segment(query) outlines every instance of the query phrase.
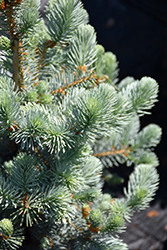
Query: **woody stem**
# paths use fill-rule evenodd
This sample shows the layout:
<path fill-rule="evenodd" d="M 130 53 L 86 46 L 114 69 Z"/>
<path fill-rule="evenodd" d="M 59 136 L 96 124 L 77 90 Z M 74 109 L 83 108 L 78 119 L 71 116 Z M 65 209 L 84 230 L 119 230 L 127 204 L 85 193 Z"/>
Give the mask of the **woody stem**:
<path fill-rule="evenodd" d="M 13 8 L 13 4 L 9 4 L 7 9 L 6 14 L 8 19 L 9 33 L 11 38 L 13 42 L 12 46 L 13 54 L 13 80 L 15 84 L 14 89 L 15 92 L 20 86 L 20 78 L 19 74 L 20 68 L 19 49 L 19 35 L 14 32 L 15 24 L 14 13 Z"/>
<path fill-rule="evenodd" d="M 111 155 L 122 154 L 126 156 L 128 156 L 131 151 L 131 149 L 129 148 L 121 147 L 123 148 L 119 150 L 115 150 L 115 149 L 114 147 L 112 151 L 101 152 L 94 154 L 93 155 L 93 156 L 98 157 L 108 156 Z"/>
<path fill-rule="evenodd" d="M 62 90 L 64 90 L 74 86 L 78 84 L 88 80 L 92 78 L 95 78 L 96 76 L 96 74 L 93 74 L 93 75 L 80 79 L 73 82 L 67 85 L 61 87 L 51 92 L 51 94 L 54 94 L 62 92 Z"/>

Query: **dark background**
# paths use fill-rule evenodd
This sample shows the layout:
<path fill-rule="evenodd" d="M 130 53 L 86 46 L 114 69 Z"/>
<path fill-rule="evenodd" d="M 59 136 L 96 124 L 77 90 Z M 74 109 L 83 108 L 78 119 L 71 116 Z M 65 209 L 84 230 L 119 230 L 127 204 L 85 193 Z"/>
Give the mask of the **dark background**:
<path fill-rule="evenodd" d="M 90 24 L 96 28 L 98 43 L 104 46 L 106 51 L 111 51 L 116 55 L 119 62 L 119 78 L 120 80 L 127 76 L 132 76 L 137 79 L 140 79 L 144 76 L 149 76 L 155 79 L 159 84 L 159 101 L 152 110 L 152 116 L 145 116 L 141 118 L 141 127 L 145 126 L 150 123 L 155 123 L 161 126 L 163 131 L 163 134 L 161 142 L 156 149 L 160 162 L 158 169 L 160 176 L 160 187 L 155 198 L 161 201 L 161 207 L 167 207 L 167 125 L 167 47 L 167 1 L 157 0 L 83 0 L 84 6 L 88 12 L 90 17 Z"/>

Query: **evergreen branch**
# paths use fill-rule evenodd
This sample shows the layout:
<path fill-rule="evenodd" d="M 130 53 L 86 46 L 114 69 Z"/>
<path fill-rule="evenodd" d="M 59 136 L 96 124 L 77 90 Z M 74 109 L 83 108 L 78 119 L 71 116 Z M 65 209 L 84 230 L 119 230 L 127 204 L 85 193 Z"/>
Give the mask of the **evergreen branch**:
<path fill-rule="evenodd" d="M 18 201 L 19 198 L 20 200 L 20 194 L 17 189 L 13 187 L 11 182 L 6 180 L 4 177 L 0 176 L 0 207 L 0 212 L 1 210 L 3 211 L 9 207 L 9 208 L 14 207 L 16 207 L 16 205 Z"/>
<path fill-rule="evenodd" d="M 114 249 L 119 250 L 128 250 L 128 248 L 127 244 L 122 242 L 122 240 L 117 237 L 113 238 L 115 237 L 111 236 L 113 237 L 109 236 L 111 237 L 106 236 L 106 237 L 99 239 L 99 243 L 101 243 L 101 247 L 103 247 L 99 249 L 104 249 L 106 250 L 111 249 L 116 250 Z M 98 243 L 98 240 L 97 241 Z"/>
<path fill-rule="evenodd" d="M 44 110 L 37 108 L 37 106 L 33 105 L 30 107 L 27 105 L 29 109 L 27 111 L 23 112 L 22 113 L 21 119 L 19 119 L 18 123 L 18 127 L 19 127 L 18 131 L 14 131 L 11 135 L 11 137 L 13 140 L 14 138 L 16 143 L 20 143 L 21 141 L 21 147 L 22 149 L 26 148 L 26 149 L 30 148 L 34 150 L 35 144 L 42 146 L 42 139 L 44 136 L 44 129 L 48 128 L 47 127 L 48 116 L 46 120 L 46 114 Z"/>
<path fill-rule="evenodd" d="M 97 52 L 96 56 L 97 60 L 96 61 L 94 64 L 95 70 L 97 74 L 98 77 L 104 76 L 108 76 L 108 79 L 109 83 L 114 83 L 114 85 L 117 81 L 118 71 L 118 64 L 116 56 L 111 52 L 105 52 L 105 50 L 102 45 L 97 44 L 95 47 L 96 52 Z"/>
<path fill-rule="evenodd" d="M 140 131 L 139 132 L 140 127 L 139 118 L 135 115 L 127 124 L 123 126 L 122 131 L 118 132 L 112 132 L 108 137 L 104 137 L 100 139 L 95 141 L 95 143 L 93 147 L 94 151 L 94 156 L 101 157 L 101 160 L 105 166 L 110 166 L 114 165 L 118 166 L 118 163 L 126 163 L 129 167 L 132 163 L 139 164 L 150 164 L 156 166 L 158 165 L 158 160 L 155 153 L 151 152 L 156 145 L 160 142 L 161 134 L 162 132 L 160 127 L 154 124 L 151 124 L 147 126 Z M 111 149 L 113 150 L 106 150 Z"/>
<path fill-rule="evenodd" d="M 15 121 L 17 121 L 18 118 L 20 113 L 19 110 L 19 102 L 17 101 L 17 97 L 13 93 L 11 96 L 9 91 L 5 91 L 4 90 L 3 95 L 0 101 L 0 131 L 2 132 L 8 129 L 9 130 L 17 130 L 18 126 Z M 10 95 L 10 99 L 9 97 Z"/>
<path fill-rule="evenodd" d="M 22 74 L 20 71 L 20 51 L 21 45 L 19 35 L 20 34 L 15 32 L 16 25 L 14 11 L 14 6 L 18 5 L 22 0 L 18 0 L 13 2 L 12 1 L 8 2 L 5 2 L 5 6 L 4 8 L 6 11 L 7 20 L 9 29 L 9 33 L 12 40 L 12 44 L 13 60 L 13 80 L 15 84 L 14 89 L 15 92 L 18 89 L 20 89 L 20 77 Z"/>
<path fill-rule="evenodd" d="M 24 235 L 24 230 L 13 226 L 12 222 L 9 219 L 5 218 L 0 221 L 0 231 L 1 241 L 0 248 L 3 249 L 10 249 L 15 250 L 19 248 L 21 246 L 24 239 L 23 233 Z"/>
<path fill-rule="evenodd" d="M 89 80 L 93 78 L 96 78 L 96 74 L 94 74 L 89 76 L 88 76 L 84 78 L 77 80 L 67 85 L 61 87 L 56 90 L 52 91 L 51 90 L 51 94 L 61 93 L 65 94 L 65 91 L 64 90 L 74 86 L 76 86 L 76 85 Z"/>
<path fill-rule="evenodd" d="M 49 40 L 45 42 L 42 48 L 42 52 L 39 48 L 38 46 L 35 50 L 37 55 L 39 55 L 39 58 L 37 72 L 38 72 L 35 78 L 34 77 L 34 82 L 37 79 L 41 68 L 44 64 L 45 55 L 48 49 L 49 48 L 53 48 L 56 44 L 56 43 L 50 40 Z M 32 86 L 36 86 L 38 84 L 37 80 Z"/>
<path fill-rule="evenodd" d="M 93 156 L 98 157 L 108 156 L 111 155 L 122 154 L 127 157 L 132 150 L 130 149 L 132 148 L 127 148 L 123 146 L 122 149 L 118 150 L 116 150 L 113 146 L 112 151 L 101 152 L 93 154 Z"/>
<path fill-rule="evenodd" d="M 69 47 L 67 55 L 67 63 L 69 67 L 72 71 L 74 71 L 79 67 L 85 65 L 88 70 L 90 70 L 94 67 L 93 64 L 96 60 L 96 53 L 95 49 L 96 41 L 96 35 L 95 31 L 93 27 L 89 25 L 80 25 L 76 30 L 74 34 L 73 39 L 72 38 L 69 44 Z"/>
<path fill-rule="evenodd" d="M 112 86 L 106 84 L 102 84 L 95 88 L 91 91 L 88 90 L 83 93 L 82 94 L 75 102 L 77 102 L 72 106 L 71 119 L 71 124 L 74 124 L 74 131 L 75 131 L 80 135 L 86 136 L 86 138 L 92 139 L 97 136 L 104 135 L 107 130 L 107 128 L 112 127 L 113 129 L 116 125 L 117 120 L 117 116 L 113 115 L 113 113 L 116 109 L 115 104 L 117 100 L 116 92 Z"/>
<path fill-rule="evenodd" d="M 38 7 L 39 9 L 39 1 L 30 0 L 32 1 L 27 0 L 25 1 L 21 1 L 21 5 L 20 3 L 15 9 L 16 32 L 20 35 L 23 36 L 29 36 L 30 33 L 33 33 L 35 28 L 39 22 L 40 21 Z"/>
<path fill-rule="evenodd" d="M 71 88 L 72 87 L 77 86 L 77 85 L 90 80 L 91 79 L 93 79 L 96 85 L 92 86 L 95 87 L 99 86 L 98 85 L 103 83 L 107 81 L 109 79 L 108 76 L 103 75 L 105 76 L 96 77 L 98 76 L 94 73 L 95 74 L 89 75 L 80 79 L 76 80 L 73 82 L 58 88 L 58 89 L 51 91 L 50 93 L 53 95 L 57 93 L 61 93 L 65 95 L 66 95 L 65 89 Z M 78 69 L 82 70 L 84 74 L 86 71 L 86 67 L 84 64 L 83 66 L 79 66 Z M 90 73 L 93 73 L 93 70 L 90 70 Z M 36 84 L 35 82 L 34 87 Z M 76 72 L 73 73 L 76 74 Z M 116 86 L 113 87 L 116 88 Z"/>
<path fill-rule="evenodd" d="M 39 189 L 34 189 L 34 192 L 29 193 L 28 195 L 21 192 L 22 195 L 18 201 L 17 206 L 14 211 L 11 215 L 12 219 L 16 222 L 21 226 L 25 223 L 27 227 L 30 226 L 30 228 L 33 224 L 34 223 L 38 223 L 41 219 L 42 213 L 40 207 L 42 196 L 42 195 Z"/>
<path fill-rule="evenodd" d="M 146 151 L 146 149 L 140 149 L 136 151 L 132 151 L 129 157 L 129 159 L 133 162 L 138 165 L 141 164 L 148 164 L 153 166 L 156 167 L 159 165 L 159 161 L 157 156 L 154 152 Z"/>
<path fill-rule="evenodd" d="M 53 41 L 57 43 L 58 42 L 64 43 L 69 42 L 69 41 L 72 37 L 72 36 L 75 31 L 81 24 L 85 23 L 87 14 L 83 10 L 83 6 L 81 2 L 81 1 L 72 0 L 68 0 L 68 5 L 66 1 L 58 0 L 54 3 L 54 5 L 52 1 L 50 1 L 46 9 L 46 27 L 47 25 L 49 35 L 52 37 Z"/>
<path fill-rule="evenodd" d="M 42 200 L 40 201 L 40 205 L 42 208 L 43 212 L 54 218 L 58 221 L 63 218 L 66 218 L 70 220 L 75 215 L 76 209 L 73 205 L 72 207 L 71 198 L 71 194 L 67 188 L 60 185 L 58 187 L 54 187 L 54 186 L 45 188 L 42 193 Z M 49 215 L 48 213 L 49 211 Z"/>
<path fill-rule="evenodd" d="M 74 223 L 70 222 L 68 221 L 70 220 L 66 220 L 69 224 L 70 225 L 76 229 L 76 230 L 80 231 L 84 231 L 84 229 L 82 228 L 78 228 Z"/>
<path fill-rule="evenodd" d="M 157 102 L 158 89 L 159 89 L 158 85 L 156 81 L 150 77 L 144 77 L 139 81 L 134 81 L 127 85 L 125 89 L 124 87 L 121 92 L 129 97 L 132 103 L 132 108 L 133 106 L 134 111 L 140 115 L 147 114 L 149 114 L 149 112 L 145 110 L 147 110 L 151 109 L 154 105 L 155 102 Z"/>
<path fill-rule="evenodd" d="M 150 165 L 144 164 L 146 165 L 142 164 L 135 167 L 135 170 L 130 176 L 128 184 L 128 190 L 124 189 L 124 192 L 127 198 L 127 200 L 130 206 L 134 209 L 141 210 L 147 207 L 148 207 L 148 203 L 152 200 L 154 195 L 158 188 L 159 178 L 156 168 Z"/>
<path fill-rule="evenodd" d="M 12 3 L 7 5 L 7 9 L 6 13 L 8 22 L 9 32 L 11 38 L 13 43 L 12 49 L 13 53 L 13 80 L 15 84 L 14 91 L 16 91 L 19 86 L 19 39 L 18 34 L 15 33 L 14 29 L 16 24 L 15 23 L 14 12 L 13 8 L 13 4 Z"/>
<path fill-rule="evenodd" d="M 11 176 L 11 180 L 14 186 L 15 186 L 22 192 L 26 194 L 28 194 L 34 187 L 34 189 L 39 186 L 38 179 L 39 181 L 39 171 L 36 171 L 36 166 L 38 165 L 37 160 L 37 159 L 26 154 L 22 153 L 15 158 L 12 165 Z"/>
<path fill-rule="evenodd" d="M 139 116 L 147 113 L 157 100 L 158 86 L 155 80 L 145 76 L 139 82 L 131 78 L 127 78 L 120 82 L 117 89 L 118 64 L 116 56 L 110 52 L 106 52 L 102 46 L 96 44 L 96 30 L 88 22 L 88 14 L 84 9 L 81 0 L 49 0 L 46 9 L 46 19 L 41 18 L 39 14 L 40 0 L 0 0 L 0 59 L 0 149 L 1 153 L 0 182 L 0 250 L 13 249 L 39 249 L 47 250 L 51 249 L 86 250 L 127 250 L 127 246 L 117 237 L 111 237 L 116 233 L 120 233 L 125 229 L 126 221 L 130 221 L 134 209 L 144 209 L 152 199 L 158 186 L 158 175 L 155 168 L 158 164 L 158 159 L 152 149 L 160 142 L 161 130 L 159 126 L 152 124 L 139 131 L 140 127 Z M 125 192 L 126 199 L 112 198 L 110 194 L 103 194 L 102 189 L 105 180 L 113 179 L 113 183 L 117 181 L 117 177 L 103 174 L 104 166 L 124 164 L 130 165 L 134 163 L 134 171 L 130 176 L 128 188 Z M 25 227 L 29 227 L 28 232 L 20 233 Z M 22 247 L 23 233 L 27 239 Z"/>
<path fill-rule="evenodd" d="M 157 145 L 160 141 L 162 133 L 162 130 L 158 125 L 154 124 L 150 124 L 145 127 L 137 134 L 134 142 L 132 146 L 132 150 L 136 150 L 142 147 L 145 149 L 157 146 Z"/>

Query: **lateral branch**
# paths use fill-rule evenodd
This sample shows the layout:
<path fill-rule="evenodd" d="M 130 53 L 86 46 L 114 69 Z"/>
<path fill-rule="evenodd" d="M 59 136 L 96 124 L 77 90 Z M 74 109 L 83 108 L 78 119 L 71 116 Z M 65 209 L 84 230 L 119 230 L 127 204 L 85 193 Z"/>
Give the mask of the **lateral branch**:
<path fill-rule="evenodd" d="M 86 77 L 73 82 L 67 85 L 61 87 L 51 92 L 51 94 L 54 94 L 64 92 L 64 90 L 74 86 L 81 83 L 93 78 L 96 78 L 96 74 L 92 74 L 94 75 L 88 76 Z"/>
<path fill-rule="evenodd" d="M 98 157 L 108 156 L 111 155 L 122 154 L 127 157 L 131 151 L 131 149 L 129 148 L 125 148 L 123 145 L 122 149 L 118 150 L 115 150 L 114 146 L 112 149 L 112 151 L 101 152 L 93 154 L 93 156 Z"/>

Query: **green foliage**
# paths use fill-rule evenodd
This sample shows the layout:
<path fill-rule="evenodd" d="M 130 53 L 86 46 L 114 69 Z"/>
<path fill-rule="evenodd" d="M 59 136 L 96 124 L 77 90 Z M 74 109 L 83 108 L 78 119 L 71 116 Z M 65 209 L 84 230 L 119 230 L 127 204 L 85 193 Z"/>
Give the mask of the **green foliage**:
<path fill-rule="evenodd" d="M 110 216 L 107 221 L 104 228 L 104 231 L 111 231 L 115 232 L 117 231 L 124 226 L 125 222 L 123 216 L 120 214 L 114 214 L 110 215 Z"/>
<path fill-rule="evenodd" d="M 19 108 L 19 104 L 18 99 L 16 94 L 9 89 L 2 89 L 0 87 L 0 95 L 2 94 L 0 101 L 0 118 L 1 116 L 0 123 L 0 131 L 2 132 L 9 128 L 13 126 L 13 122 L 19 117 L 19 111 L 18 113 Z M 9 97 L 10 95 L 10 99 Z"/>
<path fill-rule="evenodd" d="M 5 51 L 11 48 L 10 40 L 6 37 L 5 36 L 1 36 L 0 39 L 0 50 L 5 50 Z"/>
<path fill-rule="evenodd" d="M 138 116 L 134 115 L 130 120 L 119 133 L 116 131 L 112 131 L 107 137 L 103 137 L 101 140 L 97 140 L 94 146 L 94 151 L 100 158 L 105 166 L 112 166 L 113 164 L 118 165 L 118 163 L 126 163 L 129 167 L 132 163 L 139 164 L 149 164 L 154 166 L 158 166 L 158 159 L 154 152 L 152 152 L 153 148 L 157 146 L 160 141 L 162 132 L 161 128 L 157 125 L 153 124 L 148 125 L 139 132 L 140 124 Z M 107 152 L 105 151 L 112 152 L 106 156 L 105 154 L 101 156 L 98 152 Z"/>
<path fill-rule="evenodd" d="M 95 63 L 95 66 L 98 78 L 99 77 L 108 76 L 109 80 L 106 81 L 108 82 L 113 81 L 114 83 L 117 81 L 118 71 L 118 64 L 116 56 L 111 52 L 105 52 L 104 47 L 100 45 L 99 44 L 95 46 L 95 48 L 97 52 L 97 59 Z"/>
<path fill-rule="evenodd" d="M 11 221 L 8 219 L 4 219 L 0 221 L 0 230 L 2 234 L 3 235 L 7 237 L 8 237 L 12 234 L 14 229 L 13 230 L 13 225 Z"/>
<path fill-rule="evenodd" d="M 6 249 L 10 250 L 10 249 L 14 250 L 19 248 L 22 244 L 23 239 L 24 239 L 22 231 L 17 229 L 18 230 L 14 229 L 12 222 L 8 219 L 4 218 L 5 219 L 0 220 L 0 230 L 2 239 L 1 240 L 1 244 L 0 249 Z"/>
<path fill-rule="evenodd" d="M 144 77 L 139 81 L 134 81 L 129 83 L 126 87 L 122 89 L 122 94 L 126 93 L 126 94 L 130 99 L 132 103 L 132 106 L 135 112 L 139 113 L 141 115 L 145 114 L 149 114 L 146 110 L 151 109 L 154 105 L 154 104 L 157 100 L 158 89 L 158 85 L 155 80 L 149 77 Z"/>
<path fill-rule="evenodd" d="M 73 0 L 57 0 L 56 2 L 50 1 L 46 11 L 47 23 L 47 27 L 49 35 L 50 35 L 55 43 L 59 42 L 63 44 L 64 43 L 69 42 L 69 41 L 77 27 L 84 23 L 87 18 L 87 13 L 83 10 L 81 1 Z"/>
<path fill-rule="evenodd" d="M 40 6 L 39 3 L 40 2 L 35 0 L 31 0 L 29 1 L 23 1 L 18 5 L 17 5 L 15 13 L 16 27 L 15 26 L 16 31 L 21 33 L 26 36 L 26 32 L 27 33 L 33 32 L 36 26 L 39 22 L 40 21 L 39 17 L 39 13 L 38 10 Z"/>
<path fill-rule="evenodd" d="M 75 31 L 74 35 L 69 44 L 69 47 L 67 55 L 67 61 L 69 65 L 69 66 L 73 71 L 77 70 L 78 67 L 81 66 L 85 65 L 88 71 L 89 70 L 91 69 L 93 64 L 96 59 L 96 54 L 94 49 L 96 42 L 96 37 L 95 32 L 93 27 L 89 25 L 80 25 L 76 31 Z"/>
<path fill-rule="evenodd" d="M 129 205 L 139 210 L 143 209 L 148 206 L 148 204 L 152 199 L 152 194 L 154 194 L 157 189 L 159 178 L 158 179 L 158 174 L 155 168 L 154 168 L 150 165 L 140 165 L 136 166 L 135 171 L 130 175 L 130 179 L 128 185 L 128 189 L 126 190 L 125 188 L 125 193 L 127 198 L 128 198 Z"/>
<path fill-rule="evenodd" d="M 106 52 L 102 46 L 96 44 L 96 34 L 94 28 L 88 24 L 88 15 L 80 0 L 49 0 L 45 10 L 45 21 L 39 15 L 40 0 L 34 0 L 2 1 L 0 21 L 4 26 L 0 30 L 0 148 L 2 153 L 0 169 L 0 250 L 13 249 L 32 249 L 32 244 L 35 249 L 106 250 L 127 250 L 127 247 L 116 234 L 126 230 L 126 221 L 130 221 L 134 211 L 144 209 L 153 198 L 158 187 L 159 178 L 156 169 L 159 160 L 153 150 L 160 141 L 162 131 L 158 125 L 151 124 L 140 130 L 140 116 L 147 114 L 157 101 L 158 85 L 154 79 L 145 76 L 140 81 L 128 76 L 118 84 L 118 63 L 115 55 L 110 52 Z M 105 167 L 117 166 L 124 163 L 128 166 L 133 164 L 135 169 L 130 176 L 127 189 L 124 189 L 125 198 L 116 198 L 107 193 L 103 194 L 103 187 L 104 181 L 115 183 L 124 182 L 120 177 L 110 173 Z"/>
<path fill-rule="evenodd" d="M 93 228 L 97 228 L 101 225 L 102 215 L 100 210 L 98 209 L 92 209 L 89 215 L 89 220 L 91 224 L 91 225 Z"/>

